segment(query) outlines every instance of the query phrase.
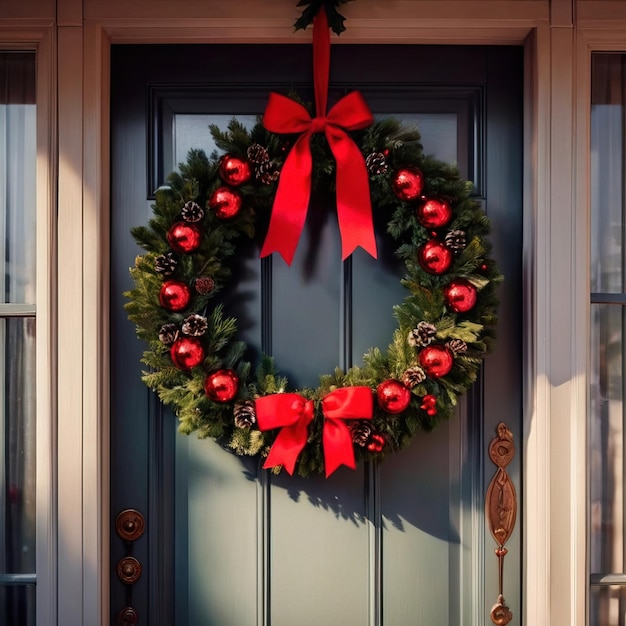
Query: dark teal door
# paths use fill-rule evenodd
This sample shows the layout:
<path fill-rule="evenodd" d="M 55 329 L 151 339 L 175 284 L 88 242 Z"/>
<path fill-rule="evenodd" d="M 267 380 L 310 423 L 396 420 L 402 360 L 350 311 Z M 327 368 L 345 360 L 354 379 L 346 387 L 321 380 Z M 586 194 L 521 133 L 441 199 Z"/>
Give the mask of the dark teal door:
<path fill-rule="evenodd" d="M 464 176 L 472 181 L 492 220 L 494 255 L 506 279 L 502 288 L 497 350 L 486 361 L 481 379 L 463 402 L 456 417 L 429 434 L 418 435 L 411 446 L 379 466 L 339 470 L 328 479 L 274 477 L 209 441 L 177 434 L 175 419 L 140 382 L 142 347 L 124 313 L 122 293 L 131 287 L 128 270 L 138 252 L 129 230 L 149 220 L 152 193 L 192 146 L 211 151 L 208 123 L 225 124 L 234 116 L 247 123 L 264 110 L 269 90 L 297 90 L 305 99 L 311 97 L 311 48 L 299 45 L 118 46 L 112 51 L 111 444 L 111 616 L 126 606 L 135 607 L 141 624 L 177 626 L 466 625 L 485 624 L 498 592 L 497 564 L 484 513 L 484 496 L 494 468 L 486 456 L 497 422 L 506 421 L 519 450 L 509 469 L 520 494 L 522 393 L 522 48 L 334 45 L 332 54 L 331 101 L 351 89 L 361 89 L 374 113 L 418 124 L 426 153 L 458 164 Z M 380 230 L 378 262 L 359 251 L 342 265 L 335 221 L 311 215 L 291 268 L 278 259 L 259 261 L 260 240 L 249 245 L 235 263 L 236 286 L 224 296 L 226 309 L 238 318 L 243 339 L 259 351 L 268 349 L 295 386 L 315 385 L 318 374 L 357 362 L 371 345 L 386 346 L 395 324 L 390 309 L 402 298 L 401 271 L 382 232 L 385 216 L 375 216 Z M 505 596 L 517 623 L 521 623 L 521 545 L 519 524 L 507 546 Z M 124 542 L 114 528 L 117 513 L 131 507 L 145 515 L 146 530 L 135 542 Z M 142 574 L 134 585 L 121 583 L 115 567 L 128 554 L 142 563 Z M 261 299 L 263 281 L 272 281 L 272 307 Z"/>

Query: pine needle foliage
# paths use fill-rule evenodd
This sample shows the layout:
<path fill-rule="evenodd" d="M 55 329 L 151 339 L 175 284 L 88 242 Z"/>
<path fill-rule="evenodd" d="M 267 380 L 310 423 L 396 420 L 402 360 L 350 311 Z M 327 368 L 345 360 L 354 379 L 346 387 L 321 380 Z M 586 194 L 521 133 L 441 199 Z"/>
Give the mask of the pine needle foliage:
<path fill-rule="evenodd" d="M 396 254 L 405 263 L 406 273 L 400 279 L 408 294 L 393 310 L 398 325 L 387 348 L 372 347 L 363 357 L 363 365 L 321 375 L 319 387 L 293 390 L 268 356 L 261 356 L 255 365 L 249 362 L 247 345 L 237 339 L 237 318 L 225 314 L 218 295 L 231 278 L 230 262 L 242 240 L 266 229 L 277 184 L 275 179 L 261 180 L 258 162 L 248 161 L 254 173 L 249 181 L 237 188 L 243 199 L 241 212 L 234 218 L 220 220 L 207 204 L 212 193 L 224 184 L 219 175 L 220 159 L 226 154 L 247 160 L 249 148 L 262 148 L 268 154 L 264 166 L 279 172 L 296 137 L 270 134 L 259 120 L 250 131 L 234 118 L 225 130 L 212 125 L 209 130 L 219 150 L 209 156 L 201 150 L 191 150 L 179 169 L 168 177 L 167 185 L 157 191 L 149 224 L 132 228 L 132 235 L 145 252 L 130 270 L 135 287 L 126 293 L 128 318 L 135 324 L 138 338 L 147 343 L 142 360 L 147 369 L 141 379 L 178 415 L 180 432 L 215 439 L 237 455 L 266 457 L 278 433 L 274 431 L 260 432 L 255 423 L 237 426 L 233 417 L 237 404 L 271 394 L 295 391 L 315 403 L 315 415 L 308 432 L 308 440 L 296 463 L 297 474 L 306 476 L 324 473 L 322 398 L 335 389 L 350 386 L 368 386 L 375 397 L 371 430 L 385 441 L 382 450 L 354 444 L 357 461 L 379 461 L 406 446 L 417 432 L 430 430 L 453 414 L 459 396 L 475 381 L 483 359 L 493 346 L 497 321 L 497 284 L 503 279 L 490 255 L 489 222 L 478 201 L 472 197 L 473 184 L 462 180 L 456 167 L 424 154 L 419 132 L 389 117 L 351 135 L 365 156 L 378 155 L 386 167 L 370 171 L 370 190 L 374 212 L 381 211 L 388 217 L 387 230 L 396 243 Z M 416 209 L 419 203 L 401 201 L 392 188 L 394 173 L 403 166 L 419 167 L 424 179 L 422 198 L 441 198 L 450 204 L 453 214 L 450 222 L 434 232 L 421 225 Z M 202 364 L 187 371 L 175 366 L 162 334 L 164 327 L 181 334 L 184 322 L 192 313 L 206 318 L 206 331 L 199 337 L 206 355 Z M 166 237 L 173 224 L 181 221 L 182 207 L 194 201 L 203 209 L 200 246 L 190 254 L 174 254 Z M 443 240 L 451 230 L 463 232 L 465 245 L 455 251 L 451 267 L 443 274 L 428 273 L 420 264 L 417 251 L 433 237 Z M 312 136 L 313 186 L 326 191 L 334 189 L 335 163 L 323 135 Z M 214 402 L 204 391 L 207 374 L 225 368 L 235 371 L 241 382 L 233 402 Z M 411 391 L 409 408 L 399 414 L 389 414 L 376 400 L 378 386 L 389 380 L 403 381 Z M 451 371 L 441 376 L 420 375 L 420 353 L 430 343 L 448 347 L 454 359 Z M 454 313 L 447 304 L 444 288 L 453 280 L 468 280 L 477 290 L 476 304 L 466 313 Z M 172 313 L 161 306 L 159 295 L 165 279 L 188 284 L 192 296 L 186 310 Z M 313 0 L 299 3 L 305 7 L 299 27 L 304 28 L 322 3 L 331 16 L 345 0 Z M 422 323 L 432 327 L 432 336 L 422 345 L 408 340 Z M 170 253 L 176 265 L 168 276 L 158 269 L 159 259 Z M 422 407 L 426 395 L 436 398 L 434 416 Z M 198 279 L 210 279 L 212 290 L 195 289 Z"/>

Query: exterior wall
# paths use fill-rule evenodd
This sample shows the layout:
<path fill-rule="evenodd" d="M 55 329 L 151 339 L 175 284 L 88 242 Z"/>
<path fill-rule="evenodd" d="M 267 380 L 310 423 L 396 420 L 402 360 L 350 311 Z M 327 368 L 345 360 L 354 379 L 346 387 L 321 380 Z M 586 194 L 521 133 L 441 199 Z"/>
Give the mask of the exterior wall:
<path fill-rule="evenodd" d="M 0 0 L 0 47 L 34 47 L 39 51 L 38 100 L 40 113 L 39 240 L 41 307 L 39 367 L 39 462 L 40 512 L 38 605 L 40 626 L 108 623 L 108 376 L 107 351 L 108 211 L 108 60 L 110 42 L 281 42 L 309 36 L 292 30 L 296 0 L 224 2 L 220 0 Z M 532 626 L 554 623 L 582 626 L 585 622 L 585 442 L 588 306 L 587 248 L 588 172 L 589 55 L 592 48 L 626 49 L 626 3 L 617 0 L 360 0 L 344 7 L 350 26 L 339 42 L 486 43 L 525 43 L 527 66 L 526 87 L 525 312 L 527 331 L 525 350 L 526 383 L 524 484 L 525 606 L 524 623 Z M 58 193 L 53 183 L 58 172 Z"/>

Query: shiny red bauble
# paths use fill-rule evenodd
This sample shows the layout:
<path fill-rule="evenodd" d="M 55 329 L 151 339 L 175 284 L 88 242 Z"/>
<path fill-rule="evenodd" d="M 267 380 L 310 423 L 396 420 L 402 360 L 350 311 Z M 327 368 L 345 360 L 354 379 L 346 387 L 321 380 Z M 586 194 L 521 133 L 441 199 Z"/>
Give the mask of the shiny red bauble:
<path fill-rule="evenodd" d="M 177 312 L 186 309 L 190 302 L 191 298 L 191 291 L 187 284 L 178 281 L 170 280 L 163 283 L 160 290 L 159 297 L 160 304 L 167 310 L 173 312 Z"/>
<path fill-rule="evenodd" d="M 382 452 L 384 448 L 386 441 L 382 435 L 376 433 L 371 435 L 366 447 L 369 452 L 378 453 Z"/>
<path fill-rule="evenodd" d="M 229 219 L 235 217 L 240 212 L 242 205 L 242 196 L 236 191 L 227 187 L 223 186 L 213 192 L 210 197 L 208 203 L 209 207 L 219 219 Z"/>
<path fill-rule="evenodd" d="M 477 299 L 477 290 L 475 286 L 467 280 L 463 279 L 456 279 L 443 288 L 443 292 L 448 309 L 456 313 L 465 313 L 473 308 Z"/>
<path fill-rule="evenodd" d="M 376 391 L 378 404 L 384 411 L 393 414 L 397 414 L 402 412 L 408 408 L 411 398 L 411 391 L 403 384 L 399 381 L 392 379 L 387 379 L 379 384 Z"/>
<path fill-rule="evenodd" d="M 229 155 L 225 155 L 220 161 L 219 170 L 219 177 L 226 183 L 234 187 L 241 185 L 250 180 L 252 172 L 248 161 L 240 158 Z"/>
<path fill-rule="evenodd" d="M 433 344 L 424 348 L 419 354 L 419 363 L 426 375 L 432 378 L 439 378 L 449 373 L 453 366 L 453 352 L 444 345 Z"/>
<path fill-rule="evenodd" d="M 184 222 L 176 222 L 171 226 L 166 235 L 168 243 L 173 250 L 178 253 L 190 253 L 198 248 L 201 242 L 201 232 L 197 226 Z"/>
<path fill-rule="evenodd" d="M 417 208 L 417 218 L 421 225 L 428 229 L 436 228 L 440 228 L 446 225 L 452 217 L 452 209 L 449 203 L 443 200 L 435 199 L 427 199 Z"/>
<path fill-rule="evenodd" d="M 199 339 L 191 337 L 184 337 L 175 341 L 170 348 L 170 354 L 172 361 L 177 368 L 184 370 L 188 370 L 201 364 L 204 360 L 205 355 L 203 346 Z"/>
<path fill-rule="evenodd" d="M 397 170 L 394 174 L 391 181 L 393 191 L 400 200 L 409 202 L 414 201 L 419 199 L 424 185 L 424 178 L 422 173 L 417 167 L 407 167 Z"/>
<path fill-rule="evenodd" d="M 204 388 L 206 395 L 213 401 L 221 403 L 226 403 L 231 401 L 235 398 L 238 391 L 239 383 L 239 379 L 236 373 L 230 369 L 220 369 L 209 374 L 205 379 Z"/>
<path fill-rule="evenodd" d="M 435 239 L 431 239 L 424 244 L 418 251 L 418 261 L 421 267 L 428 273 L 438 275 L 445 273 L 451 266 L 453 259 L 453 252 L 442 242 Z"/>

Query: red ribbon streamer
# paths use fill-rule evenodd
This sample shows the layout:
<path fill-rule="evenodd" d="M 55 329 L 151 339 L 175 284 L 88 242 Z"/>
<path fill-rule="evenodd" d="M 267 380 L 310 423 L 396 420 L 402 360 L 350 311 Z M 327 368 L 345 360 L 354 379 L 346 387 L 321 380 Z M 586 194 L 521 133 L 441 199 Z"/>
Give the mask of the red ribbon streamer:
<path fill-rule="evenodd" d="M 281 428 L 263 467 L 266 469 L 280 465 L 284 466 L 289 475 L 293 474 L 297 458 L 306 444 L 308 436 L 308 427 L 314 416 L 314 403 L 295 393 L 271 394 L 256 400 L 257 423 L 261 431 Z M 341 464 L 356 469 L 351 432 L 344 420 L 357 419 L 371 419 L 373 411 L 373 397 L 370 387 L 347 387 L 335 390 L 323 398 L 321 403 L 324 416 L 323 442 L 326 477 L 330 476 Z"/>
<path fill-rule="evenodd" d="M 304 107 L 288 97 L 274 93 L 270 94 L 263 120 L 264 127 L 271 132 L 288 134 L 301 133 L 284 163 L 274 201 L 269 229 L 261 253 L 262 258 L 277 250 L 287 263 L 291 264 L 306 217 L 310 198 L 312 163 L 310 140 L 312 133 L 324 132 L 336 162 L 336 190 L 338 222 L 342 240 L 342 259 L 346 258 L 359 246 L 377 258 L 367 169 L 363 155 L 357 145 L 346 132 L 364 128 L 372 124 L 373 117 L 360 92 L 352 92 L 335 104 L 326 116 L 330 58 L 330 33 L 324 8 L 314 18 L 313 42 L 314 85 L 317 117 L 312 118 Z"/>

